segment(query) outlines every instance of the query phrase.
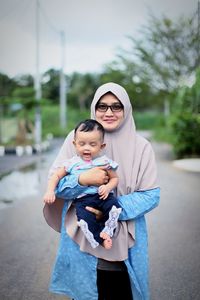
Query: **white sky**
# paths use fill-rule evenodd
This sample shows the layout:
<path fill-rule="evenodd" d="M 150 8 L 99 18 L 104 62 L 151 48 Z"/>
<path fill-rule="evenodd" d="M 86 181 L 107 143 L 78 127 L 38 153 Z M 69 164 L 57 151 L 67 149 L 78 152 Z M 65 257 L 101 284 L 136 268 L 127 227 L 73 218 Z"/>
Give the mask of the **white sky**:
<path fill-rule="evenodd" d="M 66 36 L 65 53 L 65 72 L 68 74 L 75 71 L 80 72 L 100 72 L 104 64 L 110 62 L 115 59 L 118 47 L 128 48 L 130 44 L 127 35 L 137 36 L 139 30 L 143 25 L 147 24 L 148 16 L 150 11 L 157 16 L 164 14 L 170 18 L 174 19 L 181 15 L 190 15 L 196 11 L 198 0 L 103 0 L 99 1 L 93 0 L 40 0 L 41 7 L 40 20 L 40 71 L 43 72 L 51 68 L 59 69 L 61 65 L 60 31 L 63 30 Z M 0 0 L 0 72 L 6 73 L 10 76 L 14 76 L 18 74 L 30 73 L 34 75 L 36 71 L 36 32 L 35 28 L 36 10 L 36 0 Z"/>

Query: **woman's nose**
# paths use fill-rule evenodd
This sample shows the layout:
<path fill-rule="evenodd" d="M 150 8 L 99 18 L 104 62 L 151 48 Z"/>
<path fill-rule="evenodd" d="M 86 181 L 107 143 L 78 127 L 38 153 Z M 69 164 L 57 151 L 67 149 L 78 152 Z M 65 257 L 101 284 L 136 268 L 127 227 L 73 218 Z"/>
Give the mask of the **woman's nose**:
<path fill-rule="evenodd" d="M 108 115 L 113 115 L 113 110 L 112 112 L 111 107 L 108 107 L 108 108 L 105 114 Z"/>

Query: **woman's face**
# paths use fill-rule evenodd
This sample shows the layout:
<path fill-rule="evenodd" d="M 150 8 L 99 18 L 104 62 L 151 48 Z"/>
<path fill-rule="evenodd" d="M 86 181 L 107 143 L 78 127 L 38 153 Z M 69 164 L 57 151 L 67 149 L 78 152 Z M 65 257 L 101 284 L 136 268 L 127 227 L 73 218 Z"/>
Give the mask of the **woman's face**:
<path fill-rule="evenodd" d="M 104 128 L 107 131 L 112 131 L 118 128 L 122 122 L 124 118 L 124 111 L 123 106 L 116 96 L 110 93 L 108 93 L 101 97 L 96 106 L 96 112 L 95 110 L 96 119 Z M 104 112 L 99 109 L 98 111 L 98 107 L 101 103 L 102 104 L 110 106 L 112 105 L 117 106 L 121 105 L 122 107 L 122 109 L 118 111 L 118 109 L 113 109 L 113 112 L 112 109 L 110 107 Z"/>

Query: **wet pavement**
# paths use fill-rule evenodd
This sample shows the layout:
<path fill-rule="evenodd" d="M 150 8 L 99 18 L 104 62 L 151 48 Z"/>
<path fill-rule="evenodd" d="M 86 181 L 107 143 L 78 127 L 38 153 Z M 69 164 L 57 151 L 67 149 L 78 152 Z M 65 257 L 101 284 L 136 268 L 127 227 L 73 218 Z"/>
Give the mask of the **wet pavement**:
<path fill-rule="evenodd" d="M 48 169 L 56 155 L 61 141 L 58 141 L 52 151 L 44 153 L 40 156 L 27 157 L 30 161 L 30 165 L 35 165 L 35 169 L 27 168 L 21 170 L 21 166 L 25 167 L 23 157 L 16 159 L 4 158 L 4 171 L 0 171 L 0 175 L 7 173 L 14 167 L 14 171 L 7 176 L 3 176 L 0 181 L 0 258 L 0 299 L 5 300 L 64 300 L 68 300 L 64 296 L 49 294 L 48 289 L 49 279 L 57 248 L 59 235 L 49 228 L 44 221 L 42 213 L 43 204 L 41 199 L 45 188 Z M 173 157 L 169 146 L 164 144 L 153 144 L 156 154 L 158 164 L 159 180 L 161 188 L 161 202 L 158 208 L 146 215 L 149 232 L 150 264 L 150 280 L 152 300 L 200 300 L 200 220 L 199 216 L 200 208 L 200 187 L 199 183 L 200 173 L 188 172 L 175 168 L 172 163 Z M 24 194 L 23 185 L 27 188 Z M 0 163 L 2 168 L 2 157 Z"/>

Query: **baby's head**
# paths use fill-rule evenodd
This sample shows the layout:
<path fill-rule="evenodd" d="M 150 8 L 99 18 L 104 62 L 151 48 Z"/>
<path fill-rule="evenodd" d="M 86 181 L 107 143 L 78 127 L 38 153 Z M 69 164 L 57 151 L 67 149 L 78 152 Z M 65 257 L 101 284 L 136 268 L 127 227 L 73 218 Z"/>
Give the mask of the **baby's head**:
<path fill-rule="evenodd" d="M 77 154 L 84 160 L 89 161 L 99 156 L 100 152 L 105 146 L 103 142 L 104 138 L 104 129 L 102 125 L 98 122 L 96 120 L 90 119 L 86 119 L 88 120 L 81 121 L 76 127 L 74 131 L 74 139 L 73 143 L 76 149 Z"/>

